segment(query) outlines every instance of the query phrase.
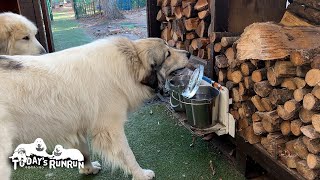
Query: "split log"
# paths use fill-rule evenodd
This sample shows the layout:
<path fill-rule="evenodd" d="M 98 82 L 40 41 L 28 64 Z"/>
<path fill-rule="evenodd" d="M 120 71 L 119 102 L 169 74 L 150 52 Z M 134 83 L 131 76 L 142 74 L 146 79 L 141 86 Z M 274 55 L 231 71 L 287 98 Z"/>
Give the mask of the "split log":
<path fill-rule="evenodd" d="M 301 108 L 301 110 L 299 112 L 299 117 L 302 122 L 306 124 L 307 124 L 311 123 L 312 119 L 313 114 L 314 116 L 314 112 L 303 108 Z"/>
<path fill-rule="evenodd" d="M 278 155 L 282 153 L 285 147 L 285 143 L 288 142 L 287 138 L 286 138 L 280 133 L 269 133 L 266 138 L 261 138 L 261 143 L 272 156 L 276 158 Z"/>
<path fill-rule="evenodd" d="M 320 110 L 320 99 L 319 99 L 312 94 L 313 93 L 309 93 L 305 95 L 303 99 L 303 107 L 308 110 Z"/>
<path fill-rule="evenodd" d="M 171 0 L 171 6 L 181 6 L 182 4 L 182 0 Z"/>
<path fill-rule="evenodd" d="M 258 112 L 254 112 L 256 113 L 253 113 L 251 118 L 253 122 L 260 122 L 262 119 L 260 115 L 262 113 Z"/>
<path fill-rule="evenodd" d="M 291 141 L 286 142 L 285 146 L 286 152 L 287 150 L 289 154 L 296 154 L 294 150 L 294 147 L 293 147 L 295 143 L 298 139 L 292 139 L 294 140 L 289 140 Z"/>
<path fill-rule="evenodd" d="M 297 66 L 296 72 L 296 76 L 299 77 L 305 78 L 305 77 L 307 73 L 310 69 L 310 67 L 311 69 L 310 64 L 306 64 L 308 65 Z"/>
<path fill-rule="evenodd" d="M 320 114 L 313 114 L 311 118 L 313 127 L 314 127 L 317 132 L 320 133 Z"/>
<path fill-rule="evenodd" d="M 302 133 L 306 136 L 311 139 L 315 139 L 320 138 L 320 133 L 317 132 L 312 125 L 308 125 L 306 126 L 302 126 L 300 129 Z"/>
<path fill-rule="evenodd" d="M 170 6 L 170 0 L 160 0 L 162 1 L 162 3 L 158 2 L 160 3 L 158 4 L 162 4 L 160 5 L 164 7 L 165 6 Z"/>
<path fill-rule="evenodd" d="M 288 11 L 286 11 L 282 18 L 280 22 L 280 24 L 287 26 L 313 26 L 312 24 L 303 19 Z"/>
<path fill-rule="evenodd" d="M 308 154 L 310 153 L 308 151 L 302 140 L 302 138 L 298 138 L 293 145 L 293 149 L 296 154 L 302 159 L 306 159 Z"/>
<path fill-rule="evenodd" d="M 267 78 L 269 82 L 272 86 L 276 86 L 280 85 L 283 81 L 284 78 L 277 77 L 277 75 L 275 71 L 274 67 L 271 67 L 267 69 Z"/>
<path fill-rule="evenodd" d="M 299 66 L 307 64 L 310 64 L 315 56 L 319 55 L 320 51 L 320 48 L 315 48 L 317 49 L 307 50 L 309 51 L 303 50 L 299 51 L 295 51 L 290 54 L 290 60 L 295 66 Z"/>
<path fill-rule="evenodd" d="M 224 47 L 232 46 L 234 42 L 235 43 L 240 37 L 236 36 L 238 37 L 222 37 L 221 40 L 221 45 Z"/>
<path fill-rule="evenodd" d="M 318 172 L 309 168 L 307 164 L 306 160 L 302 160 L 297 162 L 297 166 L 296 168 L 299 174 L 300 174 L 305 178 L 308 180 L 313 180 L 317 178 L 318 176 Z"/>
<path fill-rule="evenodd" d="M 303 136 L 303 140 L 302 138 L 304 144 L 305 144 L 309 152 L 313 153 L 314 154 L 318 154 L 320 151 L 320 139 L 311 139 L 305 136 Z"/>
<path fill-rule="evenodd" d="M 289 168 L 294 169 L 296 168 L 296 163 L 300 158 L 295 154 L 281 153 L 283 154 L 278 155 L 280 156 L 280 160 Z"/>
<path fill-rule="evenodd" d="M 294 81 L 294 78 L 286 78 L 282 81 L 281 86 L 283 88 L 287 88 L 285 89 L 293 90 L 297 89 L 297 87 Z"/>
<path fill-rule="evenodd" d="M 242 63 L 240 67 L 241 71 L 244 76 L 248 76 L 251 75 L 251 74 L 256 68 L 257 67 L 250 62 L 245 62 L 243 63 Z"/>
<path fill-rule="evenodd" d="M 262 118 L 262 122 L 261 120 L 264 129 L 269 133 L 275 132 L 280 130 L 280 123 L 276 124 L 273 124 L 268 120 L 264 118 L 263 120 Z"/>
<path fill-rule="evenodd" d="M 264 69 L 259 69 L 252 72 L 252 77 L 251 77 L 254 82 L 259 82 L 263 80 L 266 80 L 267 78 L 267 69 L 263 68 Z"/>
<path fill-rule="evenodd" d="M 269 95 L 271 92 L 273 88 L 272 87 L 269 83 L 268 81 L 262 81 L 260 82 L 256 82 L 254 85 L 254 89 L 255 93 L 261 97 L 265 97 Z"/>
<path fill-rule="evenodd" d="M 186 39 L 188 40 L 192 40 L 196 38 L 197 38 L 197 36 L 195 32 L 189 32 L 187 33 L 186 34 Z"/>
<path fill-rule="evenodd" d="M 241 119 L 241 117 L 238 121 L 238 129 L 239 131 L 243 130 L 249 126 L 249 123 L 247 119 Z"/>
<path fill-rule="evenodd" d="M 256 95 L 252 97 L 251 100 L 254 105 L 258 111 L 262 112 L 266 111 L 264 107 L 262 106 L 261 99 L 258 95 Z"/>
<path fill-rule="evenodd" d="M 307 72 L 305 79 L 306 83 L 310 86 L 320 85 L 320 69 L 311 69 L 311 70 Z"/>
<path fill-rule="evenodd" d="M 275 64 L 275 65 L 274 69 L 277 77 L 291 77 L 296 76 L 296 68 L 292 62 L 288 61 L 277 61 Z"/>
<path fill-rule="evenodd" d="M 282 105 L 278 105 L 277 108 L 277 110 L 276 110 L 278 114 L 282 119 L 286 120 L 295 119 L 297 116 L 298 118 L 298 114 L 297 111 L 292 111 L 290 112 L 285 110 L 283 106 Z"/>
<path fill-rule="evenodd" d="M 207 18 L 207 16 L 208 18 L 210 14 L 209 10 L 206 10 L 202 11 L 198 13 L 198 17 L 202 20 Z"/>
<path fill-rule="evenodd" d="M 252 126 L 248 126 L 245 130 L 244 135 L 245 133 L 245 139 L 251 144 L 255 144 L 260 142 L 260 139 L 261 137 L 255 134 Z"/>
<path fill-rule="evenodd" d="M 316 55 L 318 56 L 315 56 L 311 64 L 311 68 L 316 69 L 320 69 L 320 55 Z"/>
<path fill-rule="evenodd" d="M 302 132 L 301 131 L 300 129 L 303 124 L 299 119 L 298 119 L 291 121 L 291 123 L 290 127 L 292 134 L 296 136 L 300 136 Z"/>
<path fill-rule="evenodd" d="M 269 98 L 271 102 L 271 103 L 277 105 L 275 104 L 281 105 L 285 103 L 287 101 L 291 99 L 293 99 L 293 92 L 292 90 L 284 89 L 273 89 L 270 94 L 269 97 Z"/>
<path fill-rule="evenodd" d="M 316 98 L 320 99 L 320 85 L 316 85 L 311 92 Z"/>
<path fill-rule="evenodd" d="M 195 6 L 194 5 L 196 1 L 197 0 L 183 0 L 181 4 L 183 5 L 180 7 L 185 8 L 189 5 L 192 4 L 194 4 L 191 6 Z"/>
<path fill-rule="evenodd" d="M 163 10 L 159 10 L 157 14 L 156 20 L 157 19 L 159 21 L 165 21 L 166 20 L 166 16 L 165 15 L 162 11 Z"/>
<path fill-rule="evenodd" d="M 256 135 L 266 134 L 264 133 L 268 132 L 263 128 L 263 126 L 262 122 L 253 122 L 253 130 Z"/>
<path fill-rule="evenodd" d="M 243 78 L 245 88 L 248 89 L 252 88 L 254 83 L 253 82 L 251 78 L 251 76 L 248 76 Z"/>
<path fill-rule="evenodd" d="M 214 46 L 214 51 L 216 52 L 220 52 L 222 48 L 221 43 L 215 43 Z"/>
<path fill-rule="evenodd" d="M 307 164 L 310 169 L 320 169 L 320 156 L 318 155 L 312 154 L 308 154 L 307 159 Z"/>
<path fill-rule="evenodd" d="M 298 102 L 302 101 L 304 96 L 312 91 L 310 90 L 312 89 L 301 88 L 300 89 L 296 89 L 293 94 L 295 100 Z"/>
<path fill-rule="evenodd" d="M 262 119 L 266 119 L 267 120 L 274 125 L 279 124 L 280 124 L 282 120 L 279 116 L 277 112 L 278 111 L 273 110 L 275 111 L 265 112 L 260 114 L 260 117 L 261 115 Z"/>
<path fill-rule="evenodd" d="M 198 26 L 199 22 L 199 18 L 190 18 L 188 19 L 187 19 L 184 21 L 185 27 L 187 31 L 196 30 Z"/>
<path fill-rule="evenodd" d="M 274 110 L 276 106 L 272 104 L 269 98 L 261 98 L 261 103 L 264 108 L 266 111 L 270 111 Z"/>
<path fill-rule="evenodd" d="M 181 7 L 175 7 L 174 10 L 174 14 L 176 18 L 176 19 L 180 19 L 184 16 L 183 15 Z"/>
<path fill-rule="evenodd" d="M 194 7 L 195 9 L 199 11 L 204 11 L 202 10 L 208 9 L 208 5 L 209 5 L 207 0 L 198 0 Z"/>
<path fill-rule="evenodd" d="M 189 4 L 185 6 L 187 7 L 183 7 L 182 5 L 183 11 L 182 9 L 182 14 L 187 18 L 193 17 L 197 15 L 197 12 L 194 8 L 194 3 L 189 3 Z M 182 4 L 184 2 L 183 0 Z"/>
<path fill-rule="evenodd" d="M 319 10 L 316 10 L 312 8 L 306 7 L 294 2 L 295 3 L 292 3 L 287 7 L 288 11 L 289 11 L 298 15 L 301 17 L 306 19 L 317 25 L 320 25 L 320 14 Z"/>
<path fill-rule="evenodd" d="M 291 125 L 290 121 L 282 121 L 280 125 L 280 129 L 282 134 L 286 136 L 290 134 L 291 132 Z"/>
<path fill-rule="evenodd" d="M 219 69 L 218 74 L 218 83 L 222 83 L 226 81 L 227 79 L 227 70 L 223 69 Z"/>
<path fill-rule="evenodd" d="M 211 43 L 221 41 L 222 37 L 227 37 L 238 36 L 242 33 L 225 32 L 217 32 L 212 31 L 208 32 L 210 39 L 210 41 Z"/>
<path fill-rule="evenodd" d="M 227 57 L 230 68 L 234 68 L 237 64 L 235 57 L 235 52 L 236 52 L 234 48 L 232 47 L 228 48 L 225 52 L 226 57 Z"/>
<path fill-rule="evenodd" d="M 233 82 L 238 84 L 238 83 L 242 81 L 243 77 L 241 71 L 238 70 L 231 73 L 231 79 Z"/>
<path fill-rule="evenodd" d="M 299 102 L 298 102 L 294 100 L 290 100 L 284 103 L 284 109 L 288 112 L 298 111 L 299 110 L 301 106 L 300 106 Z"/>
<path fill-rule="evenodd" d="M 208 23 L 207 23 L 203 20 L 201 20 L 199 24 L 198 25 L 198 26 L 195 31 L 196 32 L 198 36 L 202 38 L 202 37 L 206 37 L 207 35 L 208 34 L 204 32 L 208 32 L 208 25 L 209 27 Z M 208 38 L 208 42 L 209 44 L 209 40 Z"/>
<path fill-rule="evenodd" d="M 171 17 L 173 13 L 172 12 L 172 8 L 169 6 L 164 6 L 166 7 L 162 7 L 161 9 L 163 13 L 166 17 Z"/>
<path fill-rule="evenodd" d="M 240 60 L 252 59 L 269 60 L 281 59 L 286 57 L 290 55 L 292 51 L 301 50 L 307 50 L 314 49 L 320 46 L 318 39 L 319 39 L 320 27 L 286 27 L 271 23 L 255 23 L 247 27 L 244 32 L 241 36 L 237 43 L 237 58 Z"/>

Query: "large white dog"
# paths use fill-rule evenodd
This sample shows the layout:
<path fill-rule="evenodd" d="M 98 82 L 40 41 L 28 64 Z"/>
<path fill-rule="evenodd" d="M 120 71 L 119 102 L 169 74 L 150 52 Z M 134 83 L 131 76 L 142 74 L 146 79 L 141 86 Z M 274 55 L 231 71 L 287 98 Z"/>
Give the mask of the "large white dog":
<path fill-rule="evenodd" d="M 9 13 L 0 13 L 0 55 L 33 55 L 42 54 L 46 52 L 42 45 L 38 41 L 35 36 L 37 33 L 37 29 L 35 25 L 31 21 L 24 17 L 24 16 L 8 12 Z"/>
<path fill-rule="evenodd" d="M 97 173 L 100 168 L 97 164 L 91 164 L 86 136 L 90 135 L 92 139 L 92 148 L 113 164 L 121 167 L 127 172 L 132 174 L 134 178 L 140 180 L 151 179 L 155 176 L 154 171 L 143 169 L 139 166 L 125 136 L 124 125 L 127 119 L 128 111 L 133 110 L 146 99 L 151 97 L 157 89 L 163 87 L 164 81 L 170 73 L 186 66 L 190 54 L 186 51 L 170 48 L 163 40 L 156 38 L 145 39 L 134 41 L 124 38 L 109 38 L 81 46 L 54 53 L 37 56 L 0 56 L 0 124 L 1 128 L 0 135 L 0 179 L 9 179 L 10 169 L 8 158 L 12 151 L 12 144 L 27 142 L 38 137 L 42 138 L 45 142 L 53 144 L 60 144 L 80 150 L 84 157 L 85 167 L 79 171 L 86 174 Z"/>

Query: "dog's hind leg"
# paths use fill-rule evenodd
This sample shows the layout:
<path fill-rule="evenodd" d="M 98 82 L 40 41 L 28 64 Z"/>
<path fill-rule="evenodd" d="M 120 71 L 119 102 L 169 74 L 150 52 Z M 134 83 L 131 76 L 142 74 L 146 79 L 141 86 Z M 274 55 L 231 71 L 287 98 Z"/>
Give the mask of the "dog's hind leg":
<path fill-rule="evenodd" d="M 11 133 L 14 133 L 13 128 L 13 127 L 8 121 L 8 115 L 0 106 L 0 122 L 1 126 L 0 135 L 0 176 L 2 180 L 8 180 L 10 179 L 11 171 L 11 167 L 9 163 L 9 156 L 11 156 L 13 152 L 12 146 L 13 134 Z"/>
<path fill-rule="evenodd" d="M 85 175 L 92 174 L 96 174 L 100 171 L 101 167 L 101 166 L 98 161 L 92 162 L 91 163 L 89 147 L 85 138 L 79 138 L 79 144 L 76 146 L 74 147 L 77 149 L 81 152 L 84 157 L 84 168 L 81 168 L 79 171 L 80 174 L 87 174 Z"/>
<path fill-rule="evenodd" d="M 99 150 L 103 156 L 107 158 L 113 165 L 117 165 L 123 168 L 125 172 L 128 172 L 132 174 L 134 179 L 141 180 L 149 180 L 155 177 L 154 171 L 146 169 L 142 169 L 137 162 L 135 157 L 128 143 L 125 133 L 124 128 L 122 122 L 124 121 L 116 121 L 117 123 L 112 124 L 108 124 L 108 127 L 103 127 L 95 128 L 93 135 L 93 146 L 95 150 Z"/>

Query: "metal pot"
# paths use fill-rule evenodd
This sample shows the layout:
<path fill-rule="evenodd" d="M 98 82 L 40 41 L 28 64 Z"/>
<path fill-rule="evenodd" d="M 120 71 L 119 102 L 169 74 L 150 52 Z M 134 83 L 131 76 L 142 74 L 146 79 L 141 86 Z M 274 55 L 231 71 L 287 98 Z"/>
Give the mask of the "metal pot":
<path fill-rule="evenodd" d="M 183 97 L 183 99 L 185 106 L 187 118 L 187 122 L 192 126 L 199 128 L 206 128 L 212 126 L 212 114 L 214 109 L 213 108 L 215 105 L 215 98 L 219 95 L 220 91 L 215 88 L 211 86 L 199 86 L 199 88 L 196 93 L 191 99 Z"/>
<path fill-rule="evenodd" d="M 168 83 L 170 94 L 170 103 L 172 108 L 176 111 L 185 111 L 185 106 L 183 102 L 182 92 L 188 84 L 190 77 L 189 75 L 182 75 L 180 76 L 176 76 L 170 79 Z"/>

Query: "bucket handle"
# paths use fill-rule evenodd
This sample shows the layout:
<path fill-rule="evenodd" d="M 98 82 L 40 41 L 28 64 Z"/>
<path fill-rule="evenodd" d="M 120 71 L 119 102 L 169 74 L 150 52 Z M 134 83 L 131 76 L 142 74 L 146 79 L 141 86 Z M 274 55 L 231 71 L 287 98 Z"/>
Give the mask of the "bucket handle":
<path fill-rule="evenodd" d="M 179 106 L 179 104 L 177 105 L 173 105 L 170 97 L 170 103 L 171 107 L 175 108 Z M 171 94 L 171 97 L 180 102 L 182 101 L 177 100 L 173 95 L 173 91 Z"/>
<path fill-rule="evenodd" d="M 177 101 L 179 101 L 181 103 L 188 105 L 204 105 L 211 104 L 211 101 L 210 103 L 206 103 L 196 104 L 184 102 L 180 100 L 173 96 L 170 96 Z M 170 100 L 170 105 L 172 105 L 171 101 L 171 97 Z"/>

